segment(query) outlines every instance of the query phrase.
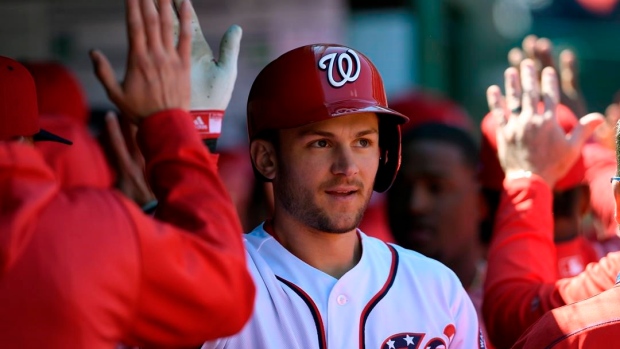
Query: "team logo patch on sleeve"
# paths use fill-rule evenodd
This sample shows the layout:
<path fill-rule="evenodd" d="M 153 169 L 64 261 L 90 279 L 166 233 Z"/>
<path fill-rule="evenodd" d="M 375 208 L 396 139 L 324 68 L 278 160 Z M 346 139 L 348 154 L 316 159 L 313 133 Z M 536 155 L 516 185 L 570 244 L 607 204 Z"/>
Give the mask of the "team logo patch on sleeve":
<path fill-rule="evenodd" d="M 421 342 L 425 334 L 413 333 L 401 333 L 392 336 L 385 340 L 381 346 L 381 349 L 415 349 L 419 348 Z"/>

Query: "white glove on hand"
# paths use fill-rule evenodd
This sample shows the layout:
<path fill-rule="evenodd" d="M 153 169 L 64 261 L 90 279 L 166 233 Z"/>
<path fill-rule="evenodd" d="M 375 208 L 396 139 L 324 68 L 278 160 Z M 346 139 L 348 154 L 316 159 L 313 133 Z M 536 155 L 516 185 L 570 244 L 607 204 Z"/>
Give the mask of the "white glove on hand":
<path fill-rule="evenodd" d="M 221 124 L 224 113 L 231 99 L 237 75 L 237 66 L 242 30 L 238 25 L 232 25 L 223 36 L 220 43 L 219 59 L 216 60 L 210 47 L 203 34 L 196 14 L 192 7 L 192 17 L 191 21 L 193 32 L 191 44 L 191 109 L 196 127 L 203 138 L 218 138 L 221 131 Z M 179 10 L 183 0 L 174 0 L 175 6 Z M 178 19 L 175 25 L 175 35 L 178 31 Z"/>

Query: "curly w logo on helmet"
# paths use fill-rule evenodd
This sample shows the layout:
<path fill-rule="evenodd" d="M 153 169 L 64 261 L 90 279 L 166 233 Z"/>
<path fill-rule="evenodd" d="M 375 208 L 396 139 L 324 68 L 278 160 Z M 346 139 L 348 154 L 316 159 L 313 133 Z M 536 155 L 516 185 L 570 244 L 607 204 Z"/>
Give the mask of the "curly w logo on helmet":
<path fill-rule="evenodd" d="M 321 70 L 326 70 L 330 85 L 337 88 L 342 86 L 348 82 L 355 82 L 358 78 L 360 74 L 361 68 L 359 56 L 353 50 L 349 49 L 347 51 L 339 54 L 337 53 L 331 53 L 324 56 L 320 59 L 318 65 Z M 334 61 L 336 61 L 336 56 L 338 61 L 337 70 L 341 80 L 337 82 L 334 78 Z M 352 76 L 351 74 L 354 68 L 352 56 L 355 60 L 355 72 Z M 326 65 L 325 61 L 329 61 L 329 66 Z"/>

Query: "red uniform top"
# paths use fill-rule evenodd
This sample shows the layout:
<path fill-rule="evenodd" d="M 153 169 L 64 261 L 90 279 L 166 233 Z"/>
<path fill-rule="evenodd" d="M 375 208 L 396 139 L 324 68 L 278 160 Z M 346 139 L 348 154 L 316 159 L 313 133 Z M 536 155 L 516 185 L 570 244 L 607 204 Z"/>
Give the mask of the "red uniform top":
<path fill-rule="evenodd" d="M 558 273 L 556 251 L 553 241 L 552 192 L 540 177 L 534 175 L 531 177 L 504 181 L 504 189 L 497 213 L 494 234 L 488 254 L 488 265 L 484 295 L 483 314 L 491 342 L 498 348 L 509 348 L 525 330 L 546 312 L 557 307 L 593 296 L 609 288 L 613 285 L 620 266 L 620 252 L 610 254 L 596 263 L 589 264 L 583 272 L 572 278 L 558 279 Z"/>
<path fill-rule="evenodd" d="M 615 346 L 620 328 L 620 286 L 617 285 L 611 289 L 591 298 L 555 309 L 545 314 L 542 318 L 526 331 L 512 349 L 590 349 L 609 348 Z"/>
<path fill-rule="evenodd" d="M 138 138 L 146 163 L 147 177 L 159 201 L 156 220 L 144 215 L 138 207 L 117 191 L 91 188 L 61 189 L 51 170 L 35 148 L 14 142 L 0 142 L 0 341 L 2 347 L 19 348 L 113 348 L 120 342 L 132 345 L 167 347 L 198 345 L 206 340 L 231 335 L 241 329 L 252 312 L 255 291 L 252 279 L 247 270 L 241 228 L 233 205 L 217 174 L 215 162 L 201 142 L 187 113 L 182 111 L 166 111 L 142 120 Z"/>

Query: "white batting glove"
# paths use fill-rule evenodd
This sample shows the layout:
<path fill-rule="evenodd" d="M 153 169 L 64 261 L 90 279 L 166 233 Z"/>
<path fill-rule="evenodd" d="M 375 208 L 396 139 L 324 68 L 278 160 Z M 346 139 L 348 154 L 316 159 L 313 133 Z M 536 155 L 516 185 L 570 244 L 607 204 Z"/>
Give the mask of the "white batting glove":
<path fill-rule="evenodd" d="M 191 112 L 194 117 L 194 123 L 199 133 L 203 139 L 217 139 L 221 132 L 221 127 L 224 113 L 231 99 L 237 75 L 237 66 L 242 30 L 238 25 L 232 25 L 223 36 L 220 43 L 219 59 L 216 60 L 210 47 L 203 34 L 196 14 L 192 7 L 192 17 L 191 22 L 193 33 L 191 45 Z M 175 0 L 175 7 L 179 9 L 183 0 Z"/>

